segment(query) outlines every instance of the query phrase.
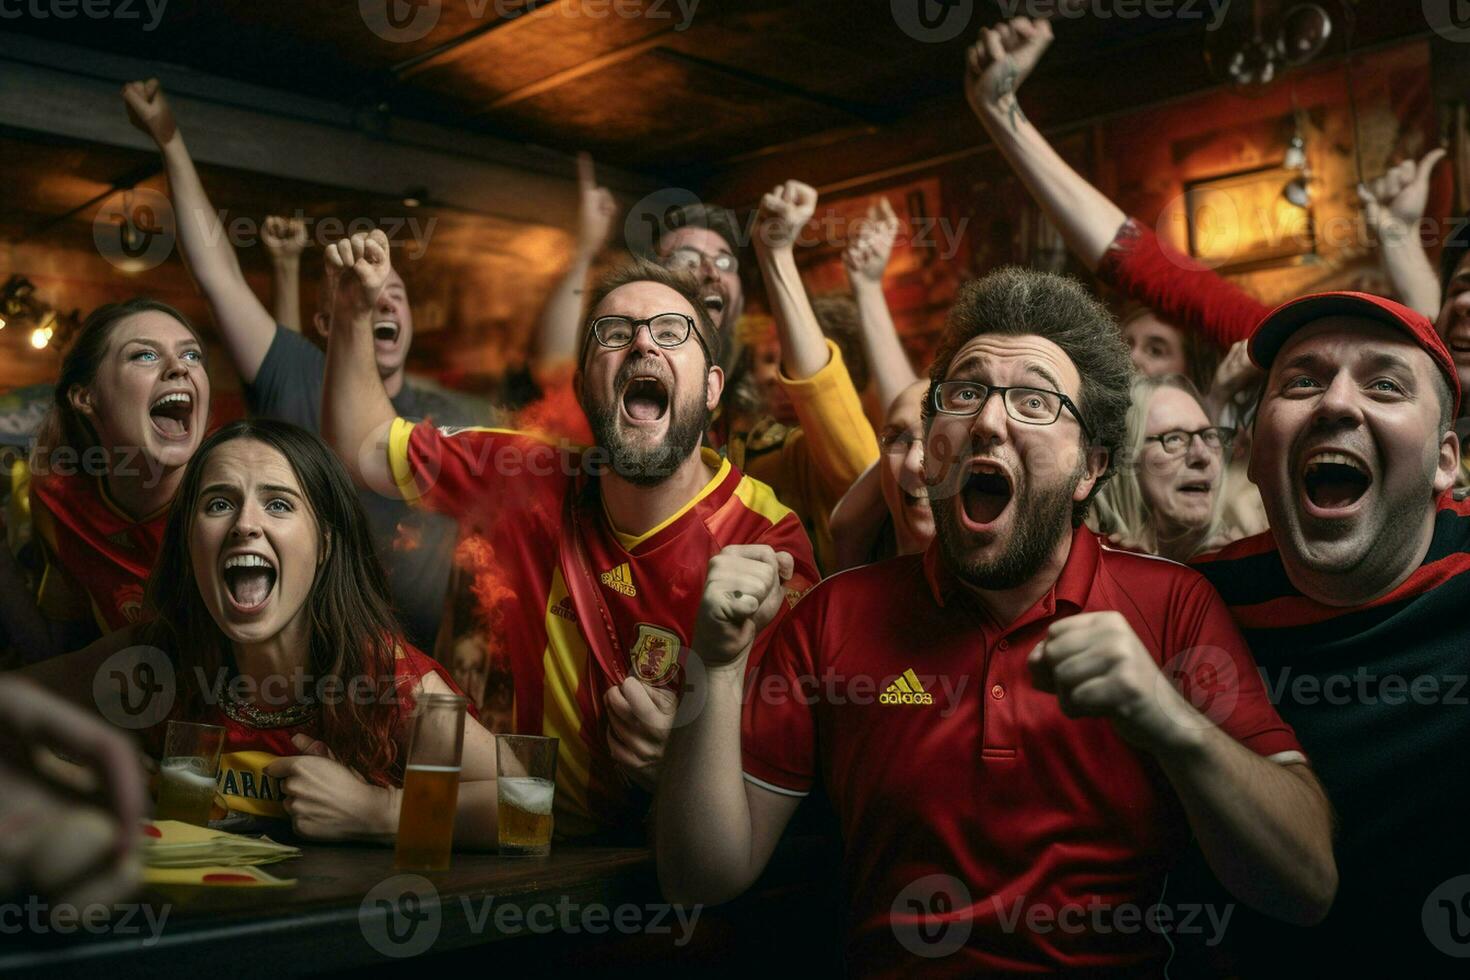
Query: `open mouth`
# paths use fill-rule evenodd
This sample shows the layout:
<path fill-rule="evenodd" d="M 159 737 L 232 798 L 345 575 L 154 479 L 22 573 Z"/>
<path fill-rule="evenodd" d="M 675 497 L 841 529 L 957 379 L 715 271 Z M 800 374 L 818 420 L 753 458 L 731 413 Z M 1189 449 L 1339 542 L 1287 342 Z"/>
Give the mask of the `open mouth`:
<path fill-rule="evenodd" d="M 252 612 L 262 607 L 272 594 L 277 577 L 275 567 L 262 556 L 255 554 L 237 554 L 226 559 L 223 570 L 223 579 L 232 601 L 241 612 Z"/>
<path fill-rule="evenodd" d="M 1176 488 L 1180 493 L 1195 497 L 1208 497 L 1212 489 L 1212 484 L 1208 481 L 1192 481 L 1180 485 Z"/>
<path fill-rule="evenodd" d="M 373 323 L 373 335 L 375 342 L 387 344 L 391 344 L 397 341 L 400 331 L 400 326 L 396 321 L 388 320 L 380 320 Z"/>
<path fill-rule="evenodd" d="M 623 410 L 628 417 L 636 421 L 656 421 L 662 418 L 667 411 L 669 402 L 668 392 L 661 380 L 646 376 L 632 379 L 625 387 L 622 399 Z"/>
<path fill-rule="evenodd" d="M 1345 454 L 1336 452 L 1318 452 L 1309 457 L 1303 472 L 1303 487 L 1308 501 L 1317 509 L 1323 511 L 1337 511 L 1351 507 L 1359 501 L 1371 486 L 1373 476 L 1359 460 Z"/>
<path fill-rule="evenodd" d="M 702 302 L 712 317 L 717 317 L 724 312 L 725 305 L 725 299 L 719 292 L 710 292 L 702 297 Z"/>
<path fill-rule="evenodd" d="M 171 392 L 160 397 L 150 407 L 150 418 L 156 430 L 165 437 L 171 439 L 182 439 L 188 436 L 191 428 L 193 409 L 193 396 L 186 392 Z"/>
<path fill-rule="evenodd" d="M 1000 518 L 1010 504 L 1013 494 L 1010 480 L 1003 470 L 993 466 L 983 466 L 974 470 L 962 488 L 962 505 L 964 513 L 973 530 L 986 530 Z"/>

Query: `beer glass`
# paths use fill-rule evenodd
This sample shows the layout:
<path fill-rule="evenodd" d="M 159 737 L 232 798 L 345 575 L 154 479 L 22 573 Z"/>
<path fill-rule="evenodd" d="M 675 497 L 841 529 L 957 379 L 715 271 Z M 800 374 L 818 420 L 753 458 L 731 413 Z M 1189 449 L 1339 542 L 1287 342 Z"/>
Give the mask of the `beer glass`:
<path fill-rule="evenodd" d="M 207 827 L 214 800 L 219 762 L 227 731 L 221 726 L 174 721 L 168 721 L 163 758 L 160 767 L 160 778 L 156 817 L 160 820 L 176 820 Z"/>
<path fill-rule="evenodd" d="M 410 722 L 411 732 L 401 802 L 395 852 L 395 868 L 401 870 L 447 870 L 450 864 L 462 755 L 467 699 L 457 695 L 424 693 L 418 696 Z"/>
<path fill-rule="evenodd" d="M 503 855 L 549 855 L 553 826 L 553 808 L 558 739 L 549 737 L 497 734 L 498 832 L 499 852 Z"/>

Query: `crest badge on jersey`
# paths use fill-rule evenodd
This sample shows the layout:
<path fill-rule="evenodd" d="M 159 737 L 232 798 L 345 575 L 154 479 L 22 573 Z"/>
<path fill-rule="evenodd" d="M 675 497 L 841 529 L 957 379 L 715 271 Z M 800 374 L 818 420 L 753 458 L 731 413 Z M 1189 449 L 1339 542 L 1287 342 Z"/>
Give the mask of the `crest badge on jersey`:
<path fill-rule="evenodd" d="M 630 651 L 630 664 L 633 675 L 651 685 L 661 683 L 671 675 L 678 663 L 680 641 L 677 635 L 670 631 L 655 626 L 639 623 L 637 637 Z"/>

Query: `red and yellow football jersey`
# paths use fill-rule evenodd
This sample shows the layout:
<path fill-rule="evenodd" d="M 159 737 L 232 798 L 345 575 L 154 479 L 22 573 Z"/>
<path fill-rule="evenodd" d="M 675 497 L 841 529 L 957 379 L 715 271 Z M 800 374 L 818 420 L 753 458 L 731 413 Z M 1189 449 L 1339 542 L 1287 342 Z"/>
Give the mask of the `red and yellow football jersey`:
<path fill-rule="evenodd" d="M 141 616 L 145 582 L 160 548 L 168 507 L 142 520 L 133 520 L 108 498 L 102 481 L 84 474 L 33 474 L 30 481 L 31 507 L 35 527 L 47 562 L 37 601 L 43 614 L 58 621 L 94 618 L 104 633 L 135 624 Z"/>
<path fill-rule="evenodd" d="M 215 817 L 253 817 L 267 820 L 287 818 L 276 781 L 264 771 L 275 759 L 301 754 L 291 741 L 296 734 L 306 734 L 314 738 L 320 737 L 316 716 L 296 726 L 262 729 L 233 719 L 217 704 L 213 704 L 203 717 L 188 720 L 225 727 L 226 737 L 216 780 Z M 386 777 L 393 784 L 401 784 L 407 733 L 404 727 L 413 707 L 412 691 L 423 676 L 434 672 L 456 693 L 462 693 L 444 668 L 431 658 L 411 646 L 404 645 L 398 650 L 394 665 L 394 691 L 390 696 L 400 715 L 393 734 L 400 746 L 399 758 L 391 772 L 365 775 Z M 161 755 L 166 724 L 160 724 L 145 732 L 145 743 L 153 756 Z"/>
<path fill-rule="evenodd" d="M 690 642 L 709 559 L 726 545 L 762 543 L 793 555 L 796 571 L 786 586 L 793 601 L 817 580 L 811 546 L 796 516 L 778 502 L 769 487 L 744 475 L 709 449 L 703 457 L 715 474 L 699 494 L 661 524 L 636 538 L 614 531 L 605 513 L 592 471 L 599 450 L 552 443 L 519 432 L 487 429 L 442 430 L 396 420 L 388 449 L 395 481 L 408 501 L 456 516 L 465 539 L 460 551 L 476 554 L 478 611 L 510 661 L 514 688 L 513 729 L 560 738 L 555 809 L 558 833 L 569 836 L 637 831 L 648 802 L 610 758 L 604 693 L 632 674 L 652 685 L 678 686 L 685 646 Z M 750 660 L 757 663 L 768 629 Z"/>

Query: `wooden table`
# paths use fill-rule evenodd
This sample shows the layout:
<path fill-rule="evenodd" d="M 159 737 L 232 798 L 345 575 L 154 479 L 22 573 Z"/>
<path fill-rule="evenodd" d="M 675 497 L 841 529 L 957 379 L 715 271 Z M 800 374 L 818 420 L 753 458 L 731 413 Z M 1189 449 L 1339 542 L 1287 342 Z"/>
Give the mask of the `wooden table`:
<path fill-rule="evenodd" d="M 467 969 L 514 968 L 518 977 L 581 967 L 602 976 L 656 976 L 703 963 L 709 973 L 732 975 L 772 967 L 771 930 L 811 927 L 812 963 L 818 975 L 834 971 L 837 952 L 830 942 L 831 876 L 830 852 L 817 840 L 785 841 L 761 882 L 739 901 L 716 909 L 676 909 L 662 903 L 648 849 L 559 846 L 546 858 L 516 858 L 456 852 L 450 871 L 411 875 L 393 871 L 391 849 L 360 846 L 305 845 L 302 858 L 267 866 L 270 874 L 298 880 L 294 888 L 179 888 L 147 891 L 133 910 L 117 916 L 101 934 L 15 931 L 13 911 L 0 944 L 0 975 L 168 978 L 283 977 L 351 970 L 354 976 L 443 966 L 447 978 Z M 802 965 L 789 960 L 782 942 L 782 966 Z"/>

